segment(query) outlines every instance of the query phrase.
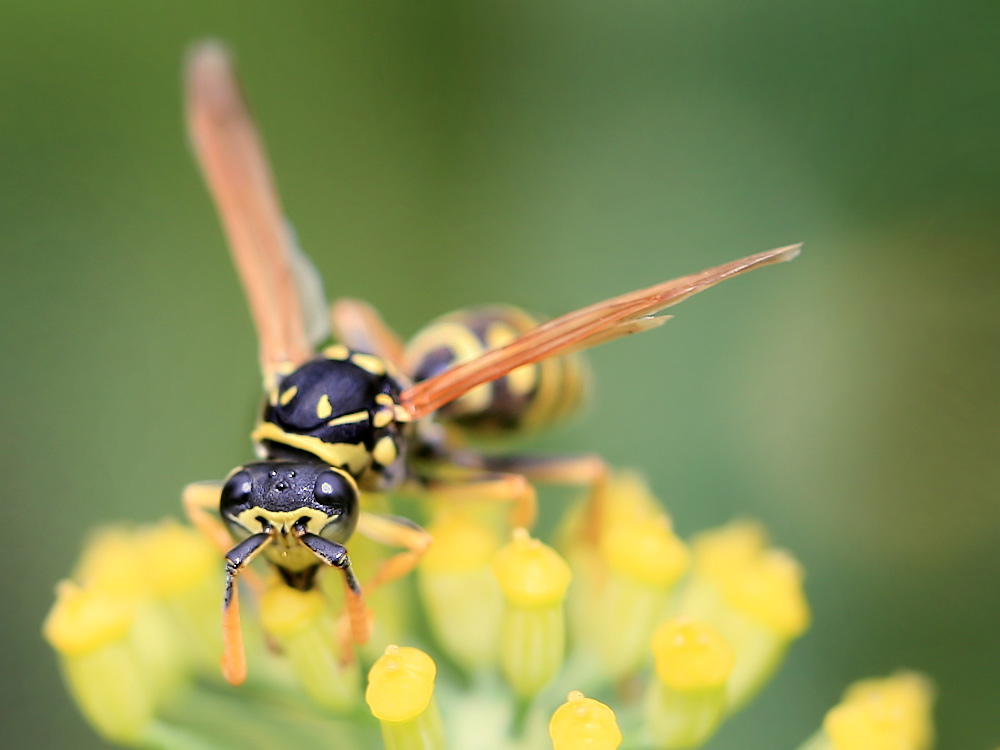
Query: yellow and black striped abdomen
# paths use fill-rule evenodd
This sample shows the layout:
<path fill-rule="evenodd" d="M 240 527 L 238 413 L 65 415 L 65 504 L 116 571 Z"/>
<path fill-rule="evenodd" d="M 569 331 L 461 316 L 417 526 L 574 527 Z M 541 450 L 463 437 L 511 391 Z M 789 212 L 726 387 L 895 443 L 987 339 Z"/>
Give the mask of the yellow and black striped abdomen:
<path fill-rule="evenodd" d="M 438 419 L 453 424 L 479 436 L 502 435 L 551 425 L 575 409 L 582 402 L 587 376 L 585 363 L 579 355 L 573 354 L 520 367 L 495 381 L 478 386 L 438 411 Z M 418 382 L 439 374 L 454 365 L 473 360 L 487 350 L 503 346 L 538 325 L 541 321 L 518 308 L 507 306 L 488 306 L 456 311 L 433 321 L 416 334 L 406 347 L 406 368 L 414 381 Z"/>

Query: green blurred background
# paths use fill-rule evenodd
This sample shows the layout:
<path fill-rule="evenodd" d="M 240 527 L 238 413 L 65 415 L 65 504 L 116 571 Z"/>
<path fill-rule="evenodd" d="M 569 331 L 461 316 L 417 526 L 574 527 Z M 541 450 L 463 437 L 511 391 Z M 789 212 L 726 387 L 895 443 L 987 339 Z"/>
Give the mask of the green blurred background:
<path fill-rule="evenodd" d="M 249 456 L 247 434 L 258 392 L 254 336 L 214 212 L 187 150 L 180 110 L 180 60 L 190 42 L 210 34 L 231 43 L 271 152 L 287 211 L 333 294 L 370 298 L 405 335 L 440 312 L 475 303 L 501 300 L 553 315 L 649 283 L 790 242 L 807 243 L 800 260 L 725 285 L 685 305 L 665 329 L 594 352 L 598 397 L 587 415 L 538 442 L 551 450 L 599 449 L 613 464 L 643 466 L 685 535 L 736 516 L 759 516 L 805 563 L 816 622 L 762 698 L 723 729 L 712 748 L 792 748 L 813 731 L 848 681 L 905 666 L 927 671 L 938 682 L 940 747 L 984 748 L 1000 741 L 1000 459 L 1000 285 L 997 281 L 1000 178 L 999 6 L 995 3 L 733 1 L 529 2 L 14 2 L 0 7 L 0 415 L 3 419 L 0 659 L 0 747 L 101 747 L 69 703 L 39 631 L 56 580 L 69 571 L 87 528 L 116 519 L 149 520 L 178 511 L 178 491 L 187 481 L 219 477 Z"/>

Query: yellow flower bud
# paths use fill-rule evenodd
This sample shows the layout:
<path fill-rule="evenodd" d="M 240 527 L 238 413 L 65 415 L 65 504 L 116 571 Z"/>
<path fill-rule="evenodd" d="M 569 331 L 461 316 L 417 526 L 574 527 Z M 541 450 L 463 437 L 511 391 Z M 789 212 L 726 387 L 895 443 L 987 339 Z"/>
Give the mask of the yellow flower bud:
<path fill-rule="evenodd" d="M 93 533 L 86 544 L 74 574 L 74 579 L 91 589 L 101 589 L 117 597 L 137 598 L 149 593 L 149 581 L 142 564 L 143 556 L 134 531 L 121 526 L 101 528 Z"/>
<path fill-rule="evenodd" d="M 316 623 L 324 609 L 324 599 L 319 590 L 303 591 L 293 589 L 282 583 L 276 581 L 267 590 L 261 599 L 260 606 L 261 622 L 266 631 L 279 638 L 286 638 Z"/>
<path fill-rule="evenodd" d="M 499 653 L 502 671 L 517 694 L 522 697 L 530 697 L 543 687 L 559 670 L 563 663 L 565 642 L 565 623 L 563 604 L 571 576 L 568 565 L 553 549 L 530 537 L 524 529 L 516 529 L 511 542 L 498 552 L 494 561 L 493 570 L 506 599 L 501 624 Z"/>
<path fill-rule="evenodd" d="M 731 673 L 735 659 L 732 650 L 722 637 L 709 626 L 686 617 L 679 617 L 662 624 L 653 635 L 652 646 L 655 659 L 656 672 L 661 681 L 674 690 L 683 691 L 707 690 L 723 686 Z"/>
<path fill-rule="evenodd" d="M 618 726 L 614 712 L 606 705 L 600 702 L 586 697 L 580 691 L 573 691 L 567 696 L 567 701 L 554 712 L 549 725 L 549 733 L 553 743 L 554 750 L 616 750 L 622 742 L 622 734 Z"/>
<path fill-rule="evenodd" d="M 369 682 L 365 695 L 366 700 L 373 715 L 380 720 L 385 750 L 443 750 L 445 742 L 442 720 L 433 694 L 437 667 L 426 653 L 415 648 L 390 645 L 369 671 Z"/>
<path fill-rule="evenodd" d="M 734 570 L 759 556 L 766 548 L 767 536 L 763 526 L 756 522 L 743 520 L 731 523 L 723 527 L 698 534 L 693 541 L 694 561 L 697 573 L 715 581 L 726 577 Z"/>
<path fill-rule="evenodd" d="M 128 639 L 134 619 L 134 605 L 129 601 L 114 597 L 103 591 L 85 590 L 67 581 L 58 587 L 56 601 L 43 626 L 44 635 L 52 647 L 61 655 L 62 672 L 81 711 L 98 732 L 114 742 L 134 744 L 140 740 L 152 721 L 154 710 L 151 684 Z"/>
<path fill-rule="evenodd" d="M 319 704 L 339 712 L 346 712 L 355 706 L 360 696 L 360 670 L 357 660 L 346 654 L 338 654 L 336 647 L 336 621 L 326 608 L 323 595 L 318 589 L 298 591 L 276 581 L 263 595 L 260 605 L 261 621 L 265 630 L 278 640 L 287 659 L 306 692 Z"/>
<path fill-rule="evenodd" d="M 663 623 L 655 632 L 652 639 L 656 678 L 650 681 L 645 708 L 647 730 L 658 748 L 687 748 L 701 745 L 713 734 L 724 716 L 727 705 L 726 686 L 735 661 L 732 650 L 722 637 L 708 625 L 682 616 Z"/>
<path fill-rule="evenodd" d="M 571 579 L 571 573 L 568 565 L 552 548 L 529 536 L 525 529 L 515 529 L 512 541 L 498 552 L 494 560 L 493 569 L 505 596 L 512 603 L 521 607 L 532 607 L 562 603 Z"/>
<path fill-rule="evenodd" d="M 499 585 L 491 570 L 491 563 L 500 545 L 498 537 L 491 528 L 470 514 L 448 513 L 439 516 L 427 529 L 434 541 L 423 558 L 418 570 L 418 587 L 433 631 L 438 641 L 458 664 L 470 671 L 490 666 L 496 662 L 503 598 Z"/>
<path fill-rule="evenodd" d="M 810 620 L 810 611 L 802 590 L 803 573 L 798 563 L 788 554 L 780 550 L 768 550 L 740 568 L 732 571 L 719 582 L 724 596 L 730 605 L 775 633 L 788 639 L 800 636 L 808 627 Z"/>
<path fill-rule="evenodd" d="M 382 721 L 401 722 L 414 719 L 426 709 L 433 695 L 436 672 L 436 665 L 426 653 L 415 648 L 390 645 L 372 667 L 369 673 L 369 682 L 365 695 L 366 700 L 373 715 Z"/>
<path fill-rule="evenodd" d="M 674 534 L 667 517 L 661 514 L 653 519 L 642 520 L 636 519 L 614 523 L 602 537 L 600 545 L 601 553 L 611 569 L 652 587 L 665 588 L 673 585 L 687 569 L 688 555 L 686 547 Z"/>
<path fill-rule="evenodd" d="M 143 564 L 141 568 L 154 595 L 163 598 L 174 597 L 221 575 L 222 567 L 221 556 L 205 537 L 196 530 L 168 519 L 156 525 L 140 531 L 137 541 L 142 553 Z"/>
<path fill-rule="evenodd" d="M 933 738 L 931 712 L 933 689 L 925 678 L 913 673 L 902 673 L 889 678 L 866 680 L 855 684 L 846 692 L 844 701 L 829 712 L 822 723 L 825 732 L 835 750 L 924 750 L 932 745 Z"/>
<path fill-rule="evenodd" d="M 84 589 L 68 581 L 64 581 L 57 587 L 55 603 L 43 625 L 43 633 L 52 647 L 65 656 L 72 656 L 90 653 L 107 644 L 123 639 L 127 634 L 134 620 L 135 608 L 131 603 L 98 590 Z"/>
<path fill-rule="evenodd" d="M 767 548 L 763 528 L 751 522 L 738 522 L 700 535 L 693 542 L 694 572 L 678 603 L 677 611 L 705 621 L 717 629 L 734 651 L 736 660 L 728 685 L 729 711 L 736 710 L 751 697 L 773 673 L 786 651 L 790 641 L 803 633 L 810 622 L 810 611 L 802 589 L 803 570 L 787 552 Z"/>
<path fill-rule="evenodd" d="M 571 593 L 571 612 L 574 635 L 582 647 L 595 656 L 607 679 L 618 680 L 636 671 L 647 654 L 649 639 L 657 624 L 665 617 L 672 588 L 688 567 L 688 553 L 686 547 L 673 533 L 669 519 L 662 513 L 641 518 L 634 516 L 616 519 L 602 534 L 598 548 L 577 548 L 572 558 L 575 579 Z M 602 613 L 600 617 L 594 617 L 594 611 Z"/>

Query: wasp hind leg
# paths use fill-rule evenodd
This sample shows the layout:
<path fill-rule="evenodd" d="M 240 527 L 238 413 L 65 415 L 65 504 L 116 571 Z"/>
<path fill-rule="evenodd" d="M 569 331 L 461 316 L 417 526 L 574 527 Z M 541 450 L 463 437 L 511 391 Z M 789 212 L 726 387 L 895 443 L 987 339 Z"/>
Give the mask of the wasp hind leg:
<path fill-rule="evenodd" d="M 383 562 L 372 579 L 366 586 L 369 591 L 403 577 L 413 571 L 432 542 L 432 537 L 428 532 L 408 519 L 402 517 L 364 512 L 360 516 L 357 531 L 367 537 L 381 544 L 403 548 L 406 550 L 391 557 Z"/>
<path fill-rule="evenodd" d="M 477 464 L 486 470 L 513 473 L 533 482 L 586 488 L 587 494 L 585 513 L 587 539 L 594 543 L 598 540 L 604 520 L 607 516 L 606 490 L 609 474 L 607 463 L 595 453 L 561 456 L 514 455 L 477 456 Z"/>
<path fill-rule="evenodd" d="M 428 476 L 421 477 L 415 491 L 420 494 L 463 502 L 487 501 L 511 504 L 510 520 L 513 526 L 531 529 L 537 517 L 537 493 L 527 478 L 521 474 L 495 471 L 489 471 L 457 465 L 436 466 Z"/>

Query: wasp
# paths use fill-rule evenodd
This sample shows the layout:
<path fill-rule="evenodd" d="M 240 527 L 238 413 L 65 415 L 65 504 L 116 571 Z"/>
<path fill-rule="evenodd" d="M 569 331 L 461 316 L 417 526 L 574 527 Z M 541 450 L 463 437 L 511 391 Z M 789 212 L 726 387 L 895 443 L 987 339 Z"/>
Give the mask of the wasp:
<path fill-rule="evenodd" d="M 369 622 L 360 584 L 353 570 L 346 546 L 355 531 L 403 550 L 386 560 L 366 590 L 412 572 L 431 540 L 427 533 L 408 519 L 364 511 L 364 493 L 396 490 L 510 503 L 513 523 L 528 526 L 535 518 L 534 482 L 549 481 L 600 487 L 607 470 L 596 456 L 549 457 L 492 455 L 467 448 L 464 436 L 508 434 L 548 425 L 574 410 L 583 390 L 582 350 L 661 325 L 667 318 L 656 313 L 728 278 L 797 256 L 800 245 L 778 248 L 600 302 L 545 323 L 514 307 L 487 307 L 456 312 L 433 322 L 405 344 L 368 304 L 340 298 L 327 310 L 318 276 L 297 245 L 286 222 L 263 147 L 225 49 L 208 42 L 191 52 L 186 70 L 186 112 L 191 143 L 221 218 L 256 328 L 265 396 L 252 437 L 259 459 L 234 470 L 223 484 L 194 484 L 185 489 L 184 504 L 190 519 L 225 551 L 226 579 L 223 609 L 223 673 L 235 685 L 247 675 L 239 619 L 237 576 L 260 554 L 272 563 L 287 586 L 308 591 L 325 565 L 342 571 L 352 641 L 361 644 L 368 639 Z M 601 514 L 598 492 L 591 492 L 590 523 L 597 528 Z M 319 349 L 331 332 L 338 343 Z"/>

